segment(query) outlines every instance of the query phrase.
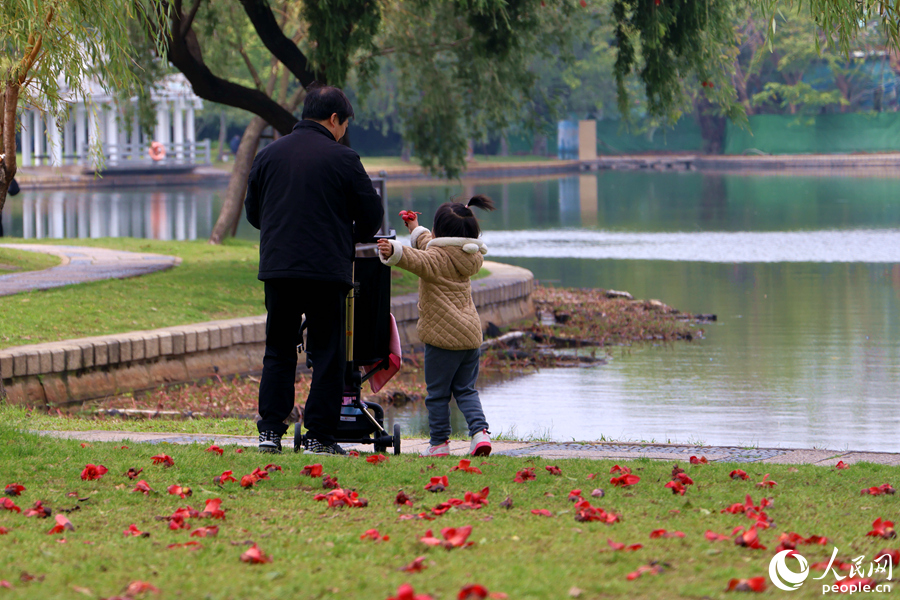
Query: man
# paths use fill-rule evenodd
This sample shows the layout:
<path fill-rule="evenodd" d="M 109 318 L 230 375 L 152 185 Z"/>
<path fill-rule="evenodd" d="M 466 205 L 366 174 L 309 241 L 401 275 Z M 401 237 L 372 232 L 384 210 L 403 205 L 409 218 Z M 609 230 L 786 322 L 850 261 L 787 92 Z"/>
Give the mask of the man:
<path fill-rule="evenodd" d="M 353 116 L 352 106 L 340 88 L 322 86 L 308 90 L 301 119 L 289 134 L 268 145 L 256 155 L 249 176 L 245 205 L 248 221 L 260 231 L 260 264 L 258 278 L 264 282 L 267 313 L 266 344 L 259 395 L 259 450 L 267 452 L 281 452 L 281 439 L 288 427 L 284 422 L 293 408 L 298 336 L 303 313 L 308 321 L 308 345 L 314 361 L 313 376 L 304 416 L 307 431 L 307 453 L 347 454 L 333 439 L 339 421 L 346 360 L 344 346 L 344 303 L 352 282 L 352 263 L 356 243 L 370 239 L 378 230 L 383 218 L 382 204 L 355 151 L 339 143 Z"/>

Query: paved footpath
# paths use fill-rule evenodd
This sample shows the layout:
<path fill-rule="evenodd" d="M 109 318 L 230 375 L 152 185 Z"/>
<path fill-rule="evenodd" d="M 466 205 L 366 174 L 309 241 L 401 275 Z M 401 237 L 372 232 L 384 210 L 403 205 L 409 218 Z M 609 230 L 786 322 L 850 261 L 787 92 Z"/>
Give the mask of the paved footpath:
<path fill-rule="evenodd" d="M 667 444 L 602 442 L 533 442 L 493 441 L 493 455 L 555 459 L 631 460 L 645 458 L 658 460 L 688 462 L 691 456 L 705 457 L 712 462 L 787 464 L 810 464 L 832 467 L 839 461 L 849 464 L 857 462 L 869 462 L 900 467 L 900 454 L 890 453 L 822 450 L 818 449 L 753 448 Z M 257 438 L 245 436 L 115 431 L 96 431 L 38 431 L 41 435 L 92 442 L 122 442 L 160 444 L 211 444 L 256 447 Z M 427 439 L 403 438 L 400 451 L 404 454 L 417 454 L 427 446 Z M 464 441 L 450 441 L 452 455 L 465 456 L 470 443 Z M 371 453 L 371 445 L 341 444 L 345 448 Z M 293 447 L 293 429 L 283 440 L 286 451 Z"/>
<path fill-rule="evenodd" d="M 167 269 L 180 264 L 181 259 L 177 257 L 155 254 L 131 252 L 89 247 L 33 244 L 0 244 L 0 248 L 5 248 L 46 253 L 58 256 L 62 259 L 62 264 L 48 269 L 8 274 L 0 276 L 0 296 L 10 295 L 18 293 L 106 279 L 133 277 Z"/>

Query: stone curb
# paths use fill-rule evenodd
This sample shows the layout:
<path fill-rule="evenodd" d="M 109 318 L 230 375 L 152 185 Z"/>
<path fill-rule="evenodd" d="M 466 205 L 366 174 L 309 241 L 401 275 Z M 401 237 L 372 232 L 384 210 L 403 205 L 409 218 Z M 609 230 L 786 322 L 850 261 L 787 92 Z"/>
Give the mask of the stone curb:
<path fill-rule="evenodd" d="M 0 350 L 0 381 L 11 402 L 35 404 L 81 401 L 122 392 L 149 389 L 160 385 L 228 375 L 261 371 L 265 337 L 266 316 L 262 315 L 117 334 L 14 347 Z M 488 320 L 501 325 L 532 315 L 531 295 L 534 283 L 532 272 L 514 266 L 486 262 L 485 267 L 492 272 L 489 277 L 473 282 L 473 297 L 486 327 Z M 415 330 L 418 313 L 416 293 L 392 298 L 391 309 L 397 320 L 404 348 L 419 345 Z"/>
<path fill-rule="evenodd" d="M 892 453 L 794 449 L 749 448 L 606 442 L 536 442 L 493 440 L 493 455 L 521 457 L 536 457 L 553 460 L 573 459 L 604 460 L 627 460 L 648 459 L 687 463 L 691 455 L 704 456 L 712 462 L 725 462 L 775 464 L 807 464 L 832 468 L 841 460 L 846 464 L 867 462 L 900 467 L 900 454 Z M 244 447 L 255 447 L 258 442 L 255 437 L 230 435 L 100 431 L 36 431 L 39 435 L 90 442 L 119 442 L 148 443 L 237 445 Z M 429 440 L 422 438 L 403 438 L 401 445 L 401 454 L 417 454 L 426 448 Z M 469 446 L 468 441 L 450 440 L 450 453 L 455 456 L 466 456 Z M 342 444 L 344 448 L 371 453 L 371 445 Z M 293 436 L 291 430 L 282 440 L 285 448 L 293 448 Z"/>

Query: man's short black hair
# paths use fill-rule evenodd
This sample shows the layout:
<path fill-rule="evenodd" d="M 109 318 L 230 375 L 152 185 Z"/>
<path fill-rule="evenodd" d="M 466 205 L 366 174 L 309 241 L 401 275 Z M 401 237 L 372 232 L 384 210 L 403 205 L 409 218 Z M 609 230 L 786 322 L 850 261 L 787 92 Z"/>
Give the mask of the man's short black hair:
<path fill-rule="evenodd" d="M 341 125 L 354 115 L 352 105 L 341 89 L 331 86 L 311 86 L 307 93 L 301 118 L 319 121 L 328 120 L 332 114 L 337 114 Z"/>

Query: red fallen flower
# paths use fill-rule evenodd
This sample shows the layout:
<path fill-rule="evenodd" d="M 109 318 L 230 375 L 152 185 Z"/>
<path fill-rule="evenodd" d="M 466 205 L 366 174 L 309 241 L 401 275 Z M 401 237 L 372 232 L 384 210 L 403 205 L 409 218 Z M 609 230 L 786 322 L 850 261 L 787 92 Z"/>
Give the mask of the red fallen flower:
<path fill-rule="evenodd" d="M 168 526 L 170 530 L 176 531 L 182 529 L 189 529 L 190 525 L 185 521 L 183 516 L 176 514 L 170 518 Z"/>
<path fill-rule="evenodd" d="M 894 529 L 894 523 L 891 521 L 883 521 L 880 517 L 874 521 L 872 527 L 874 529 L 866 534 L 867 536 L 880 537 L 886 539 L 890 539 L 896 537 L 896 533 Z"/>
<path fill-rule="evenodd" d="M 460 506 L 465 508 L 478 509 L 489 504 L 487 498 L 490 492 L 489 487 L 485 487 L 479 492 L 465 492 L 464 499 Z"/>
<path fill-rule="evenodd" d="M 397 494 L 394 501 L 394 504 L 399 505 L 404 505 L 413 506 L 413 503 L 406 493 L 401 490 Z"/>
<path fill-rule="evenodd" d="M 555 475 L 559 476 L 563 474 L 562 473 L 558 466 L 545 466 L 545 468 L 551 475 Z"/>
<path fill-rule="evenodd" d="M 426 520 L 434 520 L 434 517 L 431 516 L 424 512 L 415 515 L 409 514 L 401 515 L 397 518 L 400 520 L 411 520 L 415 519 Z"/>
<path fill-rule="evenodd" d="M 886 483 L 881 486 L 868 488 L 861 491 L 861 495 L 865 495 L 867 494 L 874 495 L 895 494 L 896 491 L 890 484 Z"/>
<path fill-rule="evenodd" d="M 398 588 L 397 595 L 388 598 L 387 600 L 433 600 L 431 596 L 426 594 L 415 594 L 414 590 L 410 584 L 403 584 Z"/>
<path fill-rule="evenodd" d="M 732 537 L 715 533 L 710 530 L 708 530 L 704 533 L 704 537 L 708 540 L 713 541 L 720 541 L 731 540 Z"/>
<path fill-rule="evenodd" d="M 635 475 L 629 474 L 624 474 L 619 477 L 615 477 L 610 479 L 611 484 L 617 487 L 625 487 L 629 486 L 634 485 L 640 481 L 640 477 Z"/>
<path fill-rule="evenodd" d="M 0 502 L 0 507 L 1 507 L 7 510 L 16 512 L 21 514 L 21 509 L 9 498 L 3 498 Z"/>
<path fill-rule="evenodd" d="M 129 468 L 129 470 L 124 474 L 130 479 L 136 479 L 143 470 L 142 468 L 138 469 L 133 468 Z"/>
<path fill-rule="evenodd" d="M 370 529 L 361 534 L 360 539 L 363 540 L 370 539 L 377 542 L 384 541 L 389 541 L 390 537 L 387 535 L 382 536 L 377 529 Z"/>
<path fill-rule="evenodd" d="M 642 544 L 637 544 L 627 545 L 627 546 L 623 543 L 619 543 L 615 542 L 608 538 L 607 543 L 610 548 L 615 551 L 635 551 L 640 549 L 643 547 Z"/>
<path fill-rule="evenodd" d="M 233 471 L 229 470 L 223 472 L 220 476 L 216 476 L 213 480 L 216 485 L 223 485 L 228 482 L 235 482 L 239 481 L 233 476 Z"/>
<path fill-rule="evenodd" d="M 505 500 L 500 502 L 499 506 L 508 510 L 512 508 L 513 506 L 513 502 L 510 496 L 508 495 Z"/>
<path fill-rule="evenodd" d="M 479 584 L 469 584 L 461 588 L 457 596 L 457 600 L 483 600 L 488 598 L 502 600 L 508 598 L 507 594 L 499 592 L 490 592 L 483 586 Z"/>
<path fill-rule="evenodd" d="M 5 494 L 9 496 L 20 496 L 21 492 L 26 490 L 25 487 L 17 483 L 8 484 L 5 489 Z"/>
<path fill-rule="evenodd" d="M 269 472 L 258 467 L 250 474 L 258 479 L 257 480 L 269 480 Z"/>
<path fill-rule="evenodd" d="M 439 540 L 433 536 L 432 531 L 429 529 L 420 541 L 428 545 L 439 545 L 449 549 L 455 547 L 466 547 L 474 545 L 474 542 L 466 542 L 472 530 L 472 526 L 465 526 L 454 528 L 443 528 L 441 531 L 444 540 Z"/>
<path fill-rule="evenodd" d="M 410 563 L 398 569 L 405 572 L 414 573 L 420 572 L 428 567 L 424 564 L 425 556 L 420 556 L 415 559 Z"/>
<path fill-rule="evenodd" d="M 603 490 L 598 488 L 599 489 L 596 489 L 592 490 L 591 495 L 592 497 L 599 498 L 604 497 L 605 494 Z"/>
<path fill-rule="evenodd" d="M 366 458 L 366 462 L 373 464 L 377 464 L 388 461 L 388 459 L 385 455 L 381 454 L 371 455 Z"/>
<path fill-rule="evenodd" d="M 256 475 L 251 474 L 242 476 L 240 481 L 240 485 L 245 488 L 249 488 L 255 485 L 259 479 Z"/>
<path fill-rule="evenodd" d="M 243 453 L 243 448 L 236 448 L 235 451 L 235 453 Z"/>
<path fill-rule="evenodd" d="M 219 498 L 214 498 L 206 500 L 205 509 L 198 514 L 199 517 L 206 517 L 216 519 L 225 519 L 225 512 L 220 507 L 222 500 Z"/>
<path fill-rule="evenodd" d="M 552 517 L 552 512 L 547 509 L 532 509 L 531 512 L 532 514 L 542 516 Z"/>
<path fill-rule="evenodd" d="M 74 531 L 74 526 L 65 515 L 61 514 L 57 514 L 55 517 L 56 524 L 47 534 L 55 534 L 64 532 L 65 530 Z"/>
<path fill-rule="evenodd" d="M 708 459 L 704 456 L 699 457 L 699 458 L 695 456 L 691 456 L 689 460 L 690 464 L 695 464 L 693 465 L 702 464 L 707 464 L 709 463 Z"/>
<path fill-rule="evenodd" d="M 351 457 L 359 457 L 360 455 L 358 451 L 354 450 L 349 450 L 348 452 L 348 456 Z"/>
<path fill-rule="evenodd" d="M 652 563 L 649 565 L 642 565 L 637 570 L 626 575 L 627 581 L 632 581 L 640 577 L 644 574 L 647 573 L 655 575 L 664 572 L 662 565 Z"/>
<path fill-rule="evenodd" d="M 581 495 L 582 489 L 574 489 L 569 492 L 567 498 L 569 501 L 576 502 L 580 501 L 582 499 Z"/>
<path fill-rule="evenodd" d="M 150 457 L 154 464 L 162 464 L 166 467 L 174 466 L 174 460 L 170 456 L 163 454 Z"/>
<path fill-rule="evenodd" d="M 9 529 L 5 527 L 0 526 L 0 535 L 5 535 L 9 533 Z"/>
<path fill-rule="evenodd" d="M 140 480 L 132 490 L 132 492 L 141 492 L 149 496 L 150 492 L 153 491 L 150 487 L 145 480 Z"/>
<path fill-rule="evenodd" d="M 514 482 L 522 483 L 529 480 L 535 480 L 534 468 L 527 468 L 517 472 L 515 477 Z"/>
<path fill-rule="evenodd" d="M 48 517 L 52 514 L 52 510 L 50 508 L 43 505 L 42 501 L 39 500 L 34 503 L 33 507 L 25 510 L 24 516 L 29 517 L 33 517 L 44 518 Z"/>
<path fill-rule="evenodd" d="M 316 463 L 317 464 L 307 465 L 303 467 L 300 473 L 301 476 L 318 477 L 322 476 L 323 470 L 323 465 Z"/>
<path fill-rule="evenodd" d="M 335 476 L 334 478 L 329 475 L 325 475 L 323 479 L 322 485 L 324 489 L 334 489 L 339 488 L 338 479 Z"/>
<path fill-rule="evenodd" d="M 124 445 L 120 447 L 121 450 L 125 450 L 129 449 L 129 447 Z"/>
<path fill-rule="evenodd" d="M 448 502 L 444 502 L 431 509 L 432 514 L 436 516 L 440 516 L 450 510 L 454 505 Z"/>
<path fill-rule="evenodd" d="M 673 481 L 668 482 L 664 487 L 671 489 L 673 494 L 678 494 L 684 496 L 686 489 L 683 484 L 679 481 Z"/>
<path fill-rule="evenodd" d="M 760 576 L 746 579 L 731 579 L 728 584 L 727 591 L 745 591 L 760 592 L 765 591 L 766 587 L 765 577 Z"/>
<path fill-rule="evenodd" d="M 682 472 L 675 475 L 675 479 L 681 483 L 686 486 L 689 485 L 693 485 L 694 483 L 693 479 L 685 473 Z"/>
<path fill-rule="evenodd" d="M 765 550 L 767 547 L 762 545 L 759 540 L 757 531 L 755 526 L 735 537 L 735 544 L 741 546 L 753 549 Z"/>
<path fill-rule="evenodd" d="M 748 480 L 749 478 L 748 474 L 744 471 L 740 469 L 737 469 L 732 471 L 729 475 L 733 480 Z"/>
<path fill-rule="evenodd" d="M 0 588 L 13 589 L 13 587 L 11 583 L 7 580 L 0 580 Z"/>
<path fill-rule="evenodd" d="M 174 484 L 168 487 L 168 493 L 172 495 L 177 495 L 184 499 L 187 497 L 192 495 L 192 491 L 190 487 L 184 487 Z"/>
<path fill-rule="evenodd" d="M 597 476 L 596 474 L 592 473 L 587 475 L 587 479 L 592 480 L 596 478 Z"/>
<path fill-rule="evenodd" d="M 105 466 L 99 465 L 87 464 L 81 474 L 81 480 L 91 480 L 100 479 L 108 470 Z"/>
<path fill-rule="evenodd" d="M 218 446 L 214 444 L 208 447 L 205 451 L 208 452 L 212 452 L 217 454 L 221 456 L 224 454 L 224 449 L 223 449 Z"/>
<path fill-rule="evenodd" d="M 682 538 L 686 537 L 684 533 L 680 531 L 676 531 L 670 532 L 664 529 L 657 529 L 650 533 L 650 539 L 665 538 L 670 538 L 675 537 Z"/>
<path fill-rule="evenodd" d="M 847 464 L 840 460 L 834 467 L 841 470 L 846 469 L 847 469 L 851 466 Z"/>
<path fill-rule="evenodd" d="M 131 536 L 138 537 L 149 537 L 150 535 L 149 533 L 141 532 L 135 524 L 131 524 L 127 529 L 123 531 L 123 535 L 127 537 Z"/>
<path fill-rule="evenodd" d="M 614 473 L 624 474 L 622 475 L 631 473 L 631 469 L 628 467 L 622 467 L 616 464 L 610 470 L 610 474 L 616 474 Z"/>
<path fill-rule="evenodd" d="M 756 487 L 773 487 L 778 484 L 773 481 L 768 480 L 769 474 L 767 472 L 764 476 L 762 481 L 756 484 Z"/>
<path fill-rule="evenodd" d="M 280 465 L 270 464 L 265 465 L 264 470 L 271 473 L 271 472 L 278 471 L 283 471 L 283 469 Z"/>
<path fill-rule="evenodd" d="M 189 548 L 193 550 L 198 549 L 202 547 L 201 543 L 197 541 L 188 541 L 188 542 L 168 544 L 167 549 L 182 548 Z"/>
<path fill-rule="evenodd" d="M 430 477 L 430 483 L 423 488 L 428 491 L 435 492 L 440 492 L 444 491 L 449 484 L 448 476 L 442 476 L 438 477 Z"/>
<path fill-rule="evenodd" d="M 141 581 L 137 580 L 130 583 L 126 588 L 124 592 L 124 597 L 132 597 L 148 592 L 159 593 L 160 590 L 148 582 Z"/>
<path fill-rule="evenodd" d="M 190 533 L 190 537 L 212 537 L 217 536 L 219 530 L 218 526 L 203 526 L 205 527 L 200 527 L 194 530 Z"/>
<path fill-rule="evenodd" d="M 574 519 L 579 522 L 588 522 L 597 521 L 611 524 L 620 520 L 620 516 L 614 513 L 608 512 L 599 507 L 593 507 L 586 499 L 575 503 L 576 513 Z"/>
<path fill-rule="evenodd" d="M 242 562 L 246 562 L 252 564 L 259 564 L 272 562 L 272 558 L 268 556 L 259 549 L 258 545 L 255 542 L 248 550 L 241 554 L 240 559 Z"/>
<path fill-rule="evenodd" d="M 326 500 L 330 508 L 339 508 L 344 506 L 355 507 L 364 507 L 368 506 L 368 501 L 363 498 L 359 498 L 357 492 L 353 491 L 349 493 L 339 487 L 325 494 L 321 494 L 314 496 L 314 500 L 319 501 Z"/>
<path fill-rule="evenodd" d="M 481 470 L 476 467 L 472 467 L 470 459 L 461 459 L 458 465 L 454 466 L 449 470 L 452 471 L 461 470 L 468 473 L 483 474 Z"/>

